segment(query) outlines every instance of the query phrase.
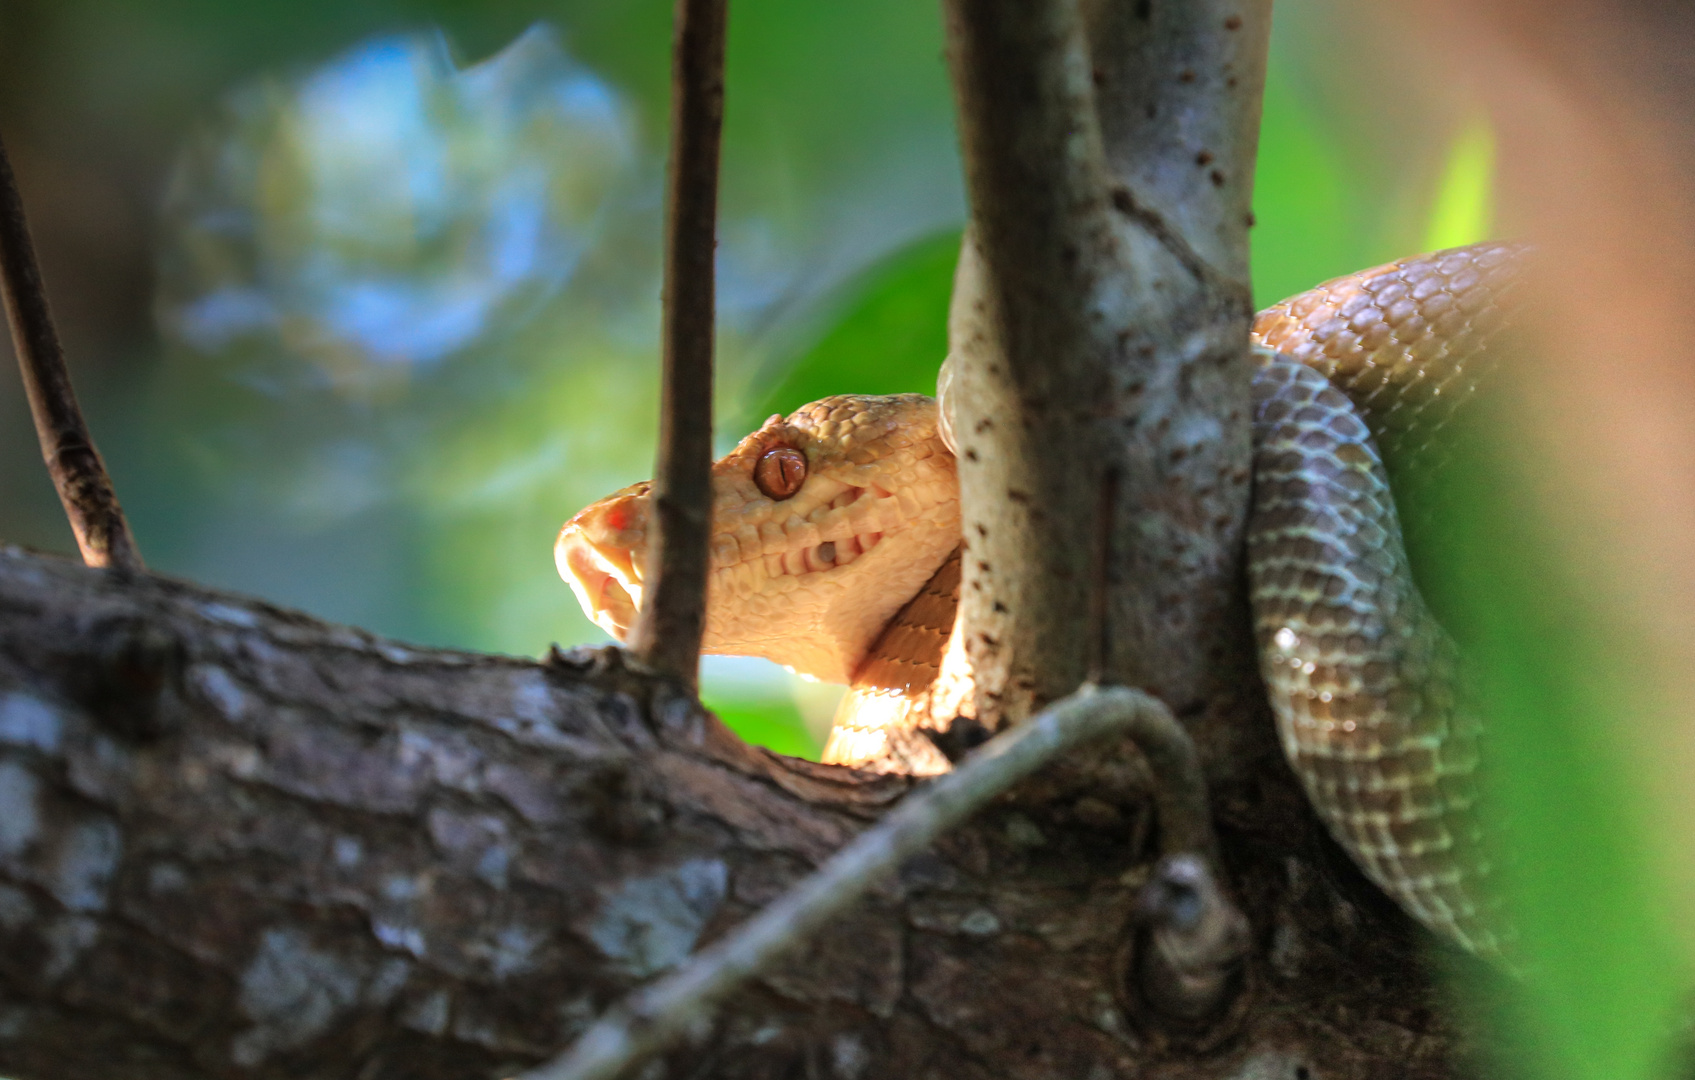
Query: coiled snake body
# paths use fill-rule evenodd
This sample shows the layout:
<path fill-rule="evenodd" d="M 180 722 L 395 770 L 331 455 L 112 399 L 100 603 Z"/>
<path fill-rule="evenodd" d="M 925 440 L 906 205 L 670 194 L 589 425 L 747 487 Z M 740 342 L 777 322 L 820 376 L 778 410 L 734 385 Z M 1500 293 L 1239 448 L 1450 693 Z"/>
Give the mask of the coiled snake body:
<path fill-rule="evenodd" d="M 1248 566 L 1261 666 L 1287 757 L 1328 829 L 1372 879 L 1420 921 L 1479 953 L 1499 951 L 1474 792 L 1480 724 L 1465 700 L 1456 651 L 1412 582 L 1385 461 L 1397 477 L 1426 475 L 1445 445 L 1438 432 L 1486 380 L 1511 308 L 1517 251 L 1492 243 L 1399 261 L 1332 281 L 1259 313 L 1251 332 L 1263 362 L 1255 377 L 1254 499 L 1249 523 Z M 953 462 L 929 397 L 830 397 L 769 421 L 714 465 L 714 516 L 706 650 L 764 656 L 821 680 L 849 683 L 824 760 L 920 773 L 948 766 L 923 732 L 973 713 L 970 671 L 956 626 L 959 518 Z M 641 483 L 591 505 L 565 524 L 556 546 L 557 563 L 590 617 L 622 640 L 640 605 L 649 488 Z"/>

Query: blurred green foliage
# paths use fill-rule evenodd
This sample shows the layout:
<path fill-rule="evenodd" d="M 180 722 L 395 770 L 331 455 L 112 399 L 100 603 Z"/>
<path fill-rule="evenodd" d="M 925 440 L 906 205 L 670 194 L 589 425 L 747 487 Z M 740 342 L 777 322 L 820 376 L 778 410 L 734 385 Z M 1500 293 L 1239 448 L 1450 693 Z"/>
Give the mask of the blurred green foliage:
<path fill-rule="evenodd" d="M 671 0 L 251 0 L 12 0 L 0 10 L 6 100 L 17 113 L 56 105 L 13 150 L 38 155 L 36 176 L 67 177 L 103 272 L 116 267 L 114 291 L 60 305 L 71 343 L 99 341 L 110 364 L 78 377 L 150 562 L 166 572 L 254 593 L 415 641 L 518 653 L 600 639 L 555 574 L 548 547 L 560 523 L 584 503 L 648 474 L 653 454 L 660 205 Z M 721 257 L 720 442 L 824 393 L 928 390 L 946 349 L 945 317 L 963 210 L 937 6 L 900 0 L 837 4 L 736 0 L 729 44 Z M 1485 455 L 1440 591 L 1476 666 L 1493 733 L 1491 798 L 1500 804 L 1530 979 L 1510 984 L 1500 1003 L 1518 1043 L 1502 1075 L 1631 1079 L 1658 1076 L 1671 1006 L 1691 981 L 1657 914 L 1646 824 L 1606 733 L 1654 704 L 1629 667 L 1629 645 L 1587 632 L 1598 597 L 1559 560 L 1533 514 Z M 1481 238 L 1490 229 L 1493 145 L 1486 121 L 1375 66 L 1343 4 L 1279 0 L 1255 190 L 1254 294 L 1261 305 L 1376 262 Z M 443 348 L 418 350 L 335 328 L 337 288 L 305 288 L 337 258 L 327 282 L 484 282 L 493 255 L 489 222 L 523 218 L 498 198 L 509 169 L 547 174 L 533 238 L 537 271 L 489 300 L 485 321 Z M 389 199 L 362 166 L 398 128 L 326 148 L 304 90 L 381 42 L 427 59 L 416 77 L 368 85 L 429 101 L 415 142 L 389 146 L 409 197 Z M 785 753 L 817 753 L 789 681 L 721 678 L 709 663 L 705 697 L 746 736 Z M 173 319 L 173 309 L 237 282 L 255 333 L 224 337 Z M 34 539 L 58 510 L 43 480 L 29 495 L 0 475 L 0 535 Z M 547 107 L 548 94 L 579 76 L 605 91 L 604 123 Z M 426 298 L 357 325 L 412 335 L 447 306 Z M 509 51 L 538 20 L 555 27 L 558 59 L 519 66 Z M 169 346 L 159 349 L 145 300 L 124 300 L 156 271 Z M 7 452 L 34 461 L 16 396 L 0 401 L 18 434 Z M 453 198 L 434 205 L 419 178 L 433 168 Z M 132 210 L 154 206 L 167 174 L 176 176 L 162 218 Z M 128 310 L 130 324 L 89 323 Z"/>
<path fill-rule="evenodd" d="M 1439 250 L 1476 242 L 1491 235 L 1493 215 L 1493 182 L 1495 144 L 1493 131 L 1487 116 L 1477 116 L 1467 122 L 1455 139 L 1434 198 L 1424 246 L 1428 250 Z"/>
<path fill-rule="evenodd" d="M 797 356 L 782 355 L 767 376 L 754 382 L 763 391 L 741 417 L 736 430 L 752 430 L 771 414 L 787 414 L 807 403 L 832 394 L 891 394 L 912 392 L 935 394 L 937 372 L 947 352 L 947 312 L 961 240 L 960 231 L 951 229 L 908 245 L 861 273 L 841 289 L 829 314 L 835 319 L 818 341 Z"/>
<path fill-rule="evenodd" d="M 715 695 L 709 690 L 704 698 L 707 706 L 744 739 L 782 754 L 817 760 L 823 747 L 802 722 L 792 702 L 764 697 L 740 697 Z"/>
<path fill-rule="evenodd" d="M 1456 462 L 1442 473 L 1442 521 L 1429 531 L 1419 567 L 1436 609 L 1460 645 L 1486 727 L 1483 792 L 1492 853 L 1517 939 L 1510 955 L 1519 977 L 1460 988 L 1460 997 L 1490 1018 L 1503 1040 L 1494 1057 L 1497 1075 L 1528 1080 L 1655 1080 L 1676 1074 L 1671 1049 L 1695 980 L 1671 927 L 1664 884 L 1656 875 L 1650 847 L 1684 831 L 1654 827 L 1613 734 L 1661 706 L 1639 660 L 1646 643 L 1632 640 L 1627 620 L 1602 614 L 1615 602 L 1590 572 L 1562 558 L 1560 540 L 1532 495 L 1543 479 L 1508 437 L 1514 423 L 1501 402 L 1445 432 Z M 1453 247 L 1488 237 L 1493 207 L 1493 135 L 1486 117 L 1473 117 L 1455 135 L 1433 198 L 1426 237 L 1431 248 Z"/>
<path fill-rule="evenodd" d="M 1497 866 L 1519 937 L 1513 957 L 1523 976 L 1501 985 L 1502 999 L 1489 1003 L 1508 1046 L 1498 1062 L 1501 1076 L 1562 1080 L 1650 1080 L 1674 1075 L 1671 1047 L 1695 982 L 1671 928 L 1664 885 L 1656 876 L 1649 844 L 1686 835 L 1684 829 L 1654 829 L 1614 733 L 1629 724 L 1646 724 L 1658 701 L 1640 666 L 1644 643 L 1631 640 L 1626 620 L 1604 617 L 1610 598 L 1592 577 L 1562 559 L 1553 534 L 1498 426 L 1469 440 L 1446 493 L 1453 510 L 1433 567 L 1445 620 L 1460 642 L 1487 722 L 1484 795 Z"/>

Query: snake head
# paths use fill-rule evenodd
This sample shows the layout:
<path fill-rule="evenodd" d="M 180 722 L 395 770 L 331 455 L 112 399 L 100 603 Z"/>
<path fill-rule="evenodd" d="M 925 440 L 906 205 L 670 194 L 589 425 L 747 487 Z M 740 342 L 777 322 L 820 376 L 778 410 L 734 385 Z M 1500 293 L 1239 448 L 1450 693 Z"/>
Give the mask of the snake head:
<path fill-rule="evenodd" d="M 955 460 L 939 435 L 935 400 L 921 395 L 829 397 L 803 407 L 787 417 L 774 416 L 714 464 L 707 616 L 703 647 L 707 653 L 762 656 L 821 681 L 850 682 L 877 635 L 906 600 L 915 595 L 960 541 Z M 566 521 L 555 546 L 556 564 L 589 617 L 619 640 L 627 640 L 640 608 L 647 565 L 651 485 L 644 481 L 594 503 Z"/>

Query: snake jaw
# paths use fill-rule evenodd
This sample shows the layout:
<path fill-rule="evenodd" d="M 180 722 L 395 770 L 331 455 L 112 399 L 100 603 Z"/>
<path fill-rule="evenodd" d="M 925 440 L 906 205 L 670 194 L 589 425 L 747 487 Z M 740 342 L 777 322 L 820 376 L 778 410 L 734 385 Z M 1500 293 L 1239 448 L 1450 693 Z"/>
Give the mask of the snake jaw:
<path fill-rule="evenodd" d="M 555 543 L 555 563 L 561 577 L 570 585 L 586 615 L 620 642 L 627 640 L 643 600 L 643 575 L 637 553 L 645 553 L 646 515 L 649 481 L 628 487 L 579 513 L 565 523 Z"/>

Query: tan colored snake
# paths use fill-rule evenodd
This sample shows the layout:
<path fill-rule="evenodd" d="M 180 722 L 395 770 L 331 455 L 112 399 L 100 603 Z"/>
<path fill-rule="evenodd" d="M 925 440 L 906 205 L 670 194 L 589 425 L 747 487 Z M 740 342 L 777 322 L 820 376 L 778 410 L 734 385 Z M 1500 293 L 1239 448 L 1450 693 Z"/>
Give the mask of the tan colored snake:
<path fill-rule="evenodd" d="M 1388 264 L 1327 283 L 1259 313 L 1251 332 L 1264 361 L 1255 378 L 1254 500 L 1249 523 L 1248 566 L 1261 663 L 1285 753 L 1323 821 L 1364 871 L 1418 920 L 1480 953 L 1500 950 L 1488 903 L 1474 789 L 1479 723 L 1461 695 L 1456 651 L 1412 582 L 1384 462 L 1400 477 L 1441 455 L 1437 432 L 1485 380 L 1512 298 L 1516 251 L 1505 245 L 1479 245 Z M 959 521 L 954 465 L 931 398 L 831 397 L 770 420 L 714 466 L 714 516 L 706 651 L 767 657 L 817 679 L 850 684 L 825 751 L 825 761 L 915 772 L 944 771 L 948 764 L 924 733 L 973 712 L 971 674 L 956 629 Z M 638 484 L 591 505 L 565 524 L 556 547 L 557 564 L 591 618 L 622 640 L 640 606 L 648 485 Z"/>

